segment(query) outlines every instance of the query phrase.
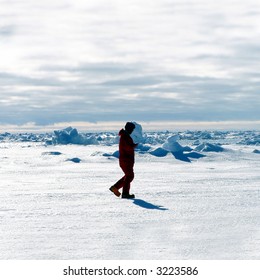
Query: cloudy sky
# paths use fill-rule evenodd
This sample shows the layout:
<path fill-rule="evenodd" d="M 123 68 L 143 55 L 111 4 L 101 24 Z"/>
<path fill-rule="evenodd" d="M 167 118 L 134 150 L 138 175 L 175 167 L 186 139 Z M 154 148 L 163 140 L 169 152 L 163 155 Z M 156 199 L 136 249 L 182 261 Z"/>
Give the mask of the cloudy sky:
<path fill-rule="evenodd" d="M 254 0 L 81 0 L 0 0 L 0 126 L 5 127 L 48 126 L 69 123 L 113 123 L 131 120 L 147 123 L 218 123 L 243 124 L 260 129 L 260 1 Z"/>

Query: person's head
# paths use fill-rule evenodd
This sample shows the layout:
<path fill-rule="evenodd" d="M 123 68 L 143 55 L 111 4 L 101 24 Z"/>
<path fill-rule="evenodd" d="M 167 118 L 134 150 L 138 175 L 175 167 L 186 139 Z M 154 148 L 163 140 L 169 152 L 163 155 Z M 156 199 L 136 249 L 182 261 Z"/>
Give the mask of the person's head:
<path fill-rule="evenodd" d="M 135 128 L 135 124 L 131 122 L 127 122 L 125 126 L 125 130 L 130 134 L 132 133 Z"/>

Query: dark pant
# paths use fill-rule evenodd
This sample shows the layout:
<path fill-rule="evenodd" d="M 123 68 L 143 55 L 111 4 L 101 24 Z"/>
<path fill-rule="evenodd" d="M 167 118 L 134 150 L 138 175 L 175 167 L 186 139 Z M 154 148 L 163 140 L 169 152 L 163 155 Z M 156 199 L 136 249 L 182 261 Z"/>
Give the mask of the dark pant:
<path fill-rule="evenodd" d="M 114 186 L 115 187 L 118 189 L 123 188 L 123 194 L 129 194 L 130 187 L 130 183 L 133 181 L 134 177 L 134 173 L 133 169 L 134 163 L 130 162 L 120 161 L 119 164 L 125 175 L 118 181 L 116 183 Z"/>

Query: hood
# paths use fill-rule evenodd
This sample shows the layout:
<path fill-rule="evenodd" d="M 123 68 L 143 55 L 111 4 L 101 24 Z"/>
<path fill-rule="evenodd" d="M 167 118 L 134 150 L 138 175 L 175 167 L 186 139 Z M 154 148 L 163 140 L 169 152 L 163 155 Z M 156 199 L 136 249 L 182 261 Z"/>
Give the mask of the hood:
<path fill-rule="evenodd" d="M 118 134 L 121 136 L 123 133 L 124 135 L 126 131 L 123 129 L 121 129 Z"/>
<path fill-rule="evenodd" d="M 125 135 L 130 136 L 130 135 L 126 130 L 122 128 L 119 132 L 119 136 Z"/>

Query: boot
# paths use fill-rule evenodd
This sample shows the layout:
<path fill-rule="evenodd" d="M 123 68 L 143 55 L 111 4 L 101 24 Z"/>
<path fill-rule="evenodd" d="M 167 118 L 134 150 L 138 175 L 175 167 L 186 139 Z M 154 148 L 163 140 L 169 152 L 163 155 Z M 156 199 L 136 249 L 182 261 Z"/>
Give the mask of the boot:
<path fill-rule="evenodd" d="M 117 197 L 120 197 L 121 194 L 116 187 L 112 186 L 109 188 L 110 191 L 114 193 Z"/>
<path fill-rule="evenodd" d="M 124 199 L 134 199 L 135 197 L 135 195 L 133 194 L 125 194 L 123 193 L 121 198 Z"/>

